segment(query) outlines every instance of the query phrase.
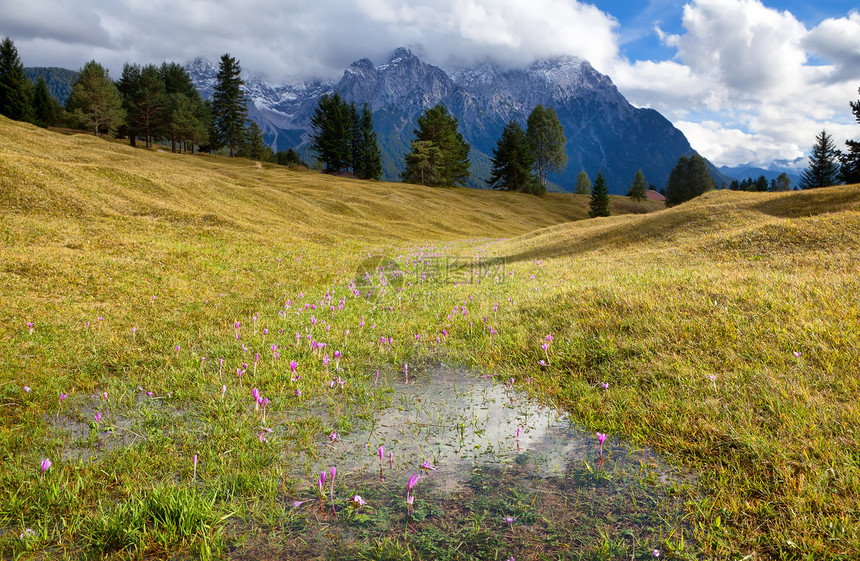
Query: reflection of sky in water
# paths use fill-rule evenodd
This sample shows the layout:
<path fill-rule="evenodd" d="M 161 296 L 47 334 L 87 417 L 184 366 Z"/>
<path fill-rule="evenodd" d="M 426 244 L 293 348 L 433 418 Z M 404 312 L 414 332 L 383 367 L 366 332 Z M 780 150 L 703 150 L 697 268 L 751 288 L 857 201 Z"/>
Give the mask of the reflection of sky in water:
<path fill-rule="evenodd" d="M 501 465 L 515 462 L 532 467 L 538 476 L 563 475 L 568 461 L 584 458 L 586 449 L 594 438 L 572 426 L 564 415 L 490 379 L 477 378 L 466 372 L 440 366 L 416 371 L 411 367 L 408 383 L 402 372 L 392 386 L 394 393 L 391 407 L 379 412 L 364 430 L 353 432 L 326 449 L 327 460 L 375 477 L 379 473 L 378 446 L 385 445 L 384 475 L 401 479 L 418 470 L 425 459 L 438 469 L 430 477 L 442 490 L 452 490 L 467 479 L 475 465 Z M 389 469 L 388 452 L 394 452 L 394 467 Z M 521 431 L 517 440 L 517 428 Z"/>

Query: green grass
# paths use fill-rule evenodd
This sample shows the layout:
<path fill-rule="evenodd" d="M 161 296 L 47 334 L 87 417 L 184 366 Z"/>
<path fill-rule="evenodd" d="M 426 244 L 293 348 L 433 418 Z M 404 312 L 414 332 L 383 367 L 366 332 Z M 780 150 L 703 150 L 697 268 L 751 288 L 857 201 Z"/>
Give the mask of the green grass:
<path fill-rule="evenodd" d="M 588 559 L 647 558 L 655 548 L 668 558 L 842 559 L 860 555 L 860 387 L 860 187 L 850 186 L 783 194 L 716 192 L 666 211 L 612 196 L 614 217 L 586 221 L 588 196 L 519 194 L 353 181 L 239 160 L 144 151 L 82 135 L 62 136 L 0 118 L 0 338 L 0 556 L 4 558 L 268 558 L 286 550 L 295 558 L 388 559 Z M 384 390 L 404 364 L 441 360 L 506 379 L 564 410 L 583 428 L 652 449 L 685 474 L 679 481 L 580 466 L 527 487 L 508 472 L 479 471 L 460 494 L 429 492 L 419 495 L 409 531 L 405 520 L 404 481 L 377 488 L 358 473 L 343 473 L 335 480 L 336 520 L 314 498 L 316 477 L 325 464 L 328 433 L 359 433 L 390 400 Z M 504 256 L 506 269 L 499 283 L 405 283 L 369 300 L 352 291 L 358 265 L 370 256 L 385 256 L 414 268 L 429 256 Z M 371 499 L 365 511 L 350 512 L 345 499 L 356 493 Z M 252 387 L 271 400 L 264 421 L 251 396 Z M 341 350 L 338 374 L 321 360 Z M 345 382 L 342 390 L 328 387 L 335 375 Z M 540 489 L 561 489 L 555 502 Z M 517 515 L 513 530 L 498 520 Z M 486 486 L 488 473 L 505 484 Z M 306 335 L 328 346 L 312 349 Z M 54 464 L 40 475 L 43 457 Z M 297 380 L 288 366 L 298 361 Z"/>

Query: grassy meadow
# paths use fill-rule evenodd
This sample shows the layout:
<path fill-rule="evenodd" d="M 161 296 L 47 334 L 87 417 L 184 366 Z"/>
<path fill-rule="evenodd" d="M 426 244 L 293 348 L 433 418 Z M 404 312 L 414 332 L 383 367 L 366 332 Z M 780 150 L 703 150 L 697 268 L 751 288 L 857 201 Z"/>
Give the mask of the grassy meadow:
<path fill-rule="evenodd" d="M 84 135 L 64 135 L 0 119 L 0 559 L 517 559 L 840 559 L 860 557 L 860 186 L 845 186 L 795 193 L 713 192 L 673 209 L 611 196 L 612 218 L 587 220 L 588 195 L 522 194 L 356 181 L 244 160 L 149 151 Z M 408 393 L 430 385 L 443 364 L 474 375 L 486 401 L 516 414 L 507 435 L 491 437 L 474 413 L 430 418 L 434 401 L 473 391 L 461 381 L 434 394 Z M 535 402 L 570 419 L 563 439 L 578 442 L 569 462 L 539 476 L 539 459 L 520 450 L 521 404 Z M 443 448 L 459 438 L 459 449 L 490 446 L 502 461 L 469 463 L 453 489 L 442 484 L 455 462 Z M 381 427 L 397 412 L 411 414 L 396 437 Z M 523 425 L 523 448 L 536 430 L 530 417 Z M 480 444 L 466 445 L 469 423 Z"/>

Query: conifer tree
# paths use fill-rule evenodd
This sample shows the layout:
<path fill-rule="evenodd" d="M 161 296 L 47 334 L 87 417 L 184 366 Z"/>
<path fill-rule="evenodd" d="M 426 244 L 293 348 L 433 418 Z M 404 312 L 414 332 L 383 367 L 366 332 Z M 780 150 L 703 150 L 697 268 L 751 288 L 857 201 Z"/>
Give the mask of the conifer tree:
<path fill-rule="evenodd" d="M 239 62 L 228 54 L 224 54 L 221 58 L 213 96 L 213 115 L 215 131 L 220 145 L 227 147 L 231 157 L 235 156 L 237 150 L 243 140 L 245 133 L 245 123 L 247 119 L 247 110 L 246 101 Z"/>
<path fill-rule="evenodd" d="M 122 106 L 125 111 L 127 116 L 134 115 L 135 109 L 135 104 L 141 85 L 141 69 L 139 65 L 126 63 L 123 67 L 122 75 L 117 83 L 117 87 L 122 97 Z M 120 128 L 120 135 L 128 138 L 131 146 L 136 146 L 136 141 L 140 133 L 136 120 L 133 118 L 127 118 L 125 123 Z"/>
<path fill-rule="evenodd" d="M 641 202 L 646 199 L 647 183 L 640 168 L 635 174 L 634 181 L 629 190 L 628 194 L 635 202 Z"/>
<path fill-rule="evenodd" d="M 716 188 L 715 182 L 707 168 L 705 160 L 698 153 L 694 153 L 690 156 L 682 155 L 670 174 L 666 189 L 666 206 L 675 206 Z"/>
<path fill-rule="evenodd" d="M 442 150 L 431 141 L 423 140 L 414 140 L 411 146 L 412 150 L 406 156 L 406 170 L 403 175 L 403 180 L 408 183 L 414 183 L 424 185 L 440 185 L 444 166 L 444 156 Z"/>
<path fill-rule="evenodd" d="M 465 186 L 470 176 L 469 145 L 458 130 L 458 120 L 450 114 L 444 105 L 439 104 L 428 110 L 417 120 L 418 128 L 414 130 L 415 140 L 412 144 L 413 153 L 406 156 L 406 169 L 403 175 L 404 181 L 437 186 Z M 435 173 L 428 174 L 429 164 L 437 158 L 429 156 L 434 153 L 432 146 L 441 153 L 441 161 L 432 167 Z M 412 167 L 419 164 L 423 167 L 419 170 Z M 421 154 L 414 152 L 420 148 Z"/>
<path fill-rule="evenodd" d="M 68 110 L 73 121 L 92 130 L 96 136 L 102 131 L 110 133 L 123 123 L 125 118 L 125 112 L 122 107 L 122 98 L 114 82 L 110 79 L 108 70 L 93 60 L 85 64 L 81 70 L 68 101 Z"/>
<path fill-rule="evenodd" d="M 816 136 L 816 142 L 809 157 L 809 167 L 802 172 L 799 184 L 800 189 L 809 189 L 829 186 L 837 184 L 839 180 L 839 168 L 837 164 L 840 154 L 835 147 L 832 137 L 823 129 L 820 134 Z"/>
<path fill-rule="evenodd" d="M 528 117 L 526 134 L 534 156 L 538 178 L 545 191 L 549 172 L 561 172 L 565 167 L 567 162 L 566 147 L 566 140 L 563 128 L 553 108 L 545 108 L 539 104 L 533 110 Z"/>
<path fill-rule="evenodd" d="M 609 195 L 607 186 L 601 172 L 599 172 L 592 189 L 589 211 L 590 218 L 601 217 L 606 217 L 610 216 L 609 201 Z"/>
<path fill-rule="evenodd" d="M 591 194 L 591 182 L 586 172 L 581 170 L 577 177 L 577 182 L 575 188 L 575 194 Z"/>
<path fill-rule="evenodd" d="M 518 190 L 538 194 L 545 191 L 532 175 L 535 159 L 525 133 L 517 122 L 512 120 L 505 127 L 493 151 L 492 163 L 493 167 L 491 177 L 487 182 L 491 187 L 504 190 Z"/>
<path fill-rule="evenodd" d="M 32 116 L 30 100 L 31 88 L 29 80 L 24 73 L 24 68 L 14 44 L 10 37 L 5 37 L 0 44 L 0 114 L 14 120 L 32 120 Z"/>
<path fill-rule="evenodd" d="M 843 183 L 850 184 L 856 184 L 860 183 L 860 141 L 852 140 L 846 140 L 847 151 L 841 154 L 840 159 L 840 178 Z M 860 100 L 853 102 L 849 102 L 853 114 L 859 125 L 860 123 Z M 860 88 L 857 92 L 860 93 Z"/>
<path fill-rule="evenodd" d="M 193 152 L 195 144 L 202 144 L 208 141 L 207 121 L 210 117 L 206 110 L 199 93 L 193 84 L 190 75 L 180 64 L 164 62 L 159 69 L 164 85 L 166 99 L 162 130 L 170 139 L 172 148 L 175 152 L 178 143 L 180 153 L 184 143 L 191 143 L 191 151 Z"/>
<path fill-rule="evenodd" d="M 47 83 L 43 75 L 39 75 L 36 83 L 33 88 L 32 97 L 32 101 L 33 123 L 39 126 L 47 127 L 56 123 L 58 117 L 56 110 L 57 102 L 50 93 L 48 89 Z"/>
<path fill-rule="evenodd" d="M 311 120 L 312 129 L 311 140 L 311 148 L 322 163 L 326 171 L 336 172 L 349 167 L 353 164 L 352 145 L 354 122 L 349 106 L 336 91 L 333 95 L 324 94 L 320 99 Z"/>
<path fill-rule="evenodd" d="M 356 138 L 359 144 L 357 150 L 359 162 L 356 174 L 360 179 L 379 179 L 382 174 L 382 162 L 378 144 L 377 134 L 374 130 L 373 115 L 367 103 L 365 103 L 361 112 L 357 129 L 359 133 Z"/>

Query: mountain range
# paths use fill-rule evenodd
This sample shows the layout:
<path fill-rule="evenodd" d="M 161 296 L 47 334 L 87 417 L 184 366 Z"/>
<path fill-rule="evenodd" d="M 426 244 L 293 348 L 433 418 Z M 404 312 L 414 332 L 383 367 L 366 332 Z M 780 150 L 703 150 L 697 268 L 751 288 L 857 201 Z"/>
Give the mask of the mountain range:
<path fill-rule="evenodd" d="M 602 171 L 612 194 L 626 194 L 637 170 L 642 169 L 646 181 L 662 189 L 680 156 L 694 153 L 686 137 L 656 110 L 632 107 L 608 77 L 595 70 L 585 59 L 568 56 L 540 60 L 525 68 L 505 68 L 492 64 L 450 72 L 422 61 L 407 48 L 397 48 L 387 62 L 378 66 L 364 57 L 350 65 L 337 83 L 317 82 L 274 85 L 259 77 L 245 77 L 245 86 L 249 101 L 249 116 L 258 123 L 268 144 L 276 150 L 295 148 L 308 160 L 314 159 L 309 150 L 310 119 L 321 95 L 337 91 L 346 101 L 370 105 L 383 157 L 384 179 L 399 181 L 405 154 L 409 149 L 418 116 L 438 103 L 444 104 L 459 121 L 460 132 L 471 145 L 472 176 L 469 186 L 483 189 L 490 174 L 492 151 L 507 121 L 516 120 L 524 127 L 529 113 L 538 104 L 555 109 L 566 133 L 568 162 L 564 171 L 549 176 L 554 190 L 573 191 L 579 171 L 585 171 L 592 180 Z M 204 98 L 212 95 L 218 68 L 208 60 L 199 57 L 185 67 Z M 719 183 L 731 181 L 711 167 Z"/>

